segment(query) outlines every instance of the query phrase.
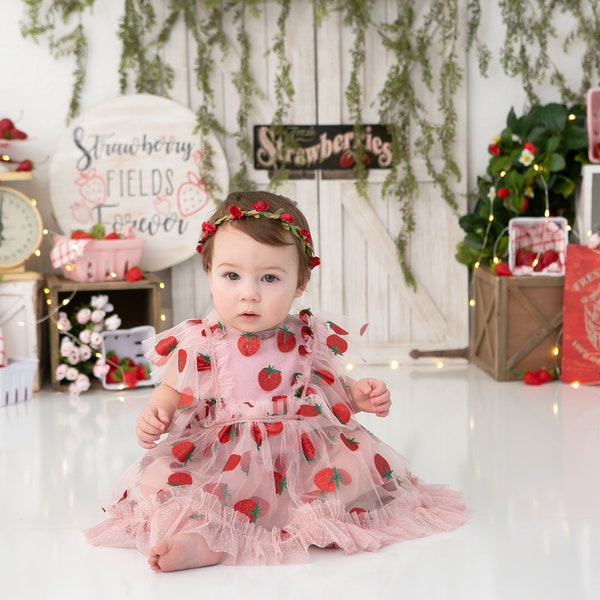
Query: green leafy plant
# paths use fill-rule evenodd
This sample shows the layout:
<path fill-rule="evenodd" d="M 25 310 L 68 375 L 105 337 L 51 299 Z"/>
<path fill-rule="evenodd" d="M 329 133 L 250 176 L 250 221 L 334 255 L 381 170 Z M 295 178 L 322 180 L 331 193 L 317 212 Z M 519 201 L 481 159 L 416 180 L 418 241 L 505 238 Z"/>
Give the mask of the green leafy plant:
<path fill-rule="evenodd" d="M 588 140 L 585 125 L 585 107 L 579 104 L 569 108 L 561 103 L 533 106 L 527 114 L 517 117 L 513 109 L 509 111 L 505 129 L 488 145 L 489 161 L 485 175 L 478 177 L 474 211 L 459 218 L 459 224 L 466 234 L 457 247 L 456 260 L 472 268 L 477 263 L 489 263 L 506 255 L 508 247 L 508 223 L 511 218 L 521 216 L 564 216 L 572 224 L 576 187 L 581 179 L 581 167 L 586 162 Z"/>

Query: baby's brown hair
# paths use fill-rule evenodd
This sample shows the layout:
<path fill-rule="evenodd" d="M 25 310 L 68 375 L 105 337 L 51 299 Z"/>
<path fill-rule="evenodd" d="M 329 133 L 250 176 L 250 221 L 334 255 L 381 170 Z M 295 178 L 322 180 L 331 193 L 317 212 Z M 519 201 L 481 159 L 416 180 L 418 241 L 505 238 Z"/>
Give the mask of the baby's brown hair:
<path fill-rule="evenodd" d="M 260 243 L 276 246 L 296 244 L 298 250 L 299 266 L 298 286 L 304 289 L 310 280 L 311 269 L 319 263 L 319 259 L 315 256 L 307 220 L 294 201 L 286 197 L 263 191 L 238 191 L 230 194 L 217 208 L 207 222 L 203 224 L 203 235 L 197 250 L 202 254 L 204 271 L 209 271 L 211 264 L 215 229 L 222 223 L 227 223 L 237 228 Z"/>

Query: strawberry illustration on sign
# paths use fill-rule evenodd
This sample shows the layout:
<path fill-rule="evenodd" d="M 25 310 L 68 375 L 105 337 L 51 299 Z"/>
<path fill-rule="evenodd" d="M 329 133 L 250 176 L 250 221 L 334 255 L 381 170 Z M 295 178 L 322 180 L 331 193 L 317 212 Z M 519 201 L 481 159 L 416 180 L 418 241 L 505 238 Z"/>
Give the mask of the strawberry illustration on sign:
<path fill-rule="evenodd" d="M 83 224 L 88 223 L 91 217 L 91 213 L 89 204 L 84 201 L 80 201 L 74 202 L 70 205 L 70 211 L 73 218 L 76 221 Z"/>
<path fill-rule="evenodd" d="M 281 371 L 277 370 L 274 366 L 269 365 L 260 369 L 258 376 L 258 382 L 261 388 L 265 391 L 271 391 L 277 388 L 281 383 L 282 379 L 281 375 Z"/>
<path fill-rule="evenodd" d="M 178 187 L 177 198 L 179 213 L 182 217 L 188 217 L 202 210 L 209 200 L 209 194 L 204 185 L 202 179 L 192 172 L 188 172 L 188 179 Z"/>
<path fill-rule="evenodd" d="M 87 172 L 85 171 L 80 173 L 79 177 L 75 180 L 75 184 L 79 187 L 79 193 L 84 200 L 95 205 L 101 205 L 105 203 L 107 194 L 106 185 L 104 178 L 97 174 L 95 168 L 90 168 Z"/>

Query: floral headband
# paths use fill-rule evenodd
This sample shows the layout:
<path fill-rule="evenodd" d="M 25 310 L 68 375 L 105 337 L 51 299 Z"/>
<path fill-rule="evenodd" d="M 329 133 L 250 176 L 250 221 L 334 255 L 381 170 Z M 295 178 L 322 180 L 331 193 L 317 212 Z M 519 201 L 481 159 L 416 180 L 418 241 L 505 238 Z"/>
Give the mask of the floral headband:
<path fill-rule="evenodd" d="M 302 229 L 294 223 L 293 217 L 288 213 L 284 213 L 282 208 L 272 212 L 268 204 L 263 201 L 258 201 L 253 204 L 253 209 L 245 211 L 240 209 L 237 205 L 230 206 L 227 214 L 212 223 L 205 221 L 202 225 L 202 235 L 196 248 L 196 251 L 201 254 L 205 243 L 216 231 L 219 225 L 232 222 L 243 217 L 266 218 L 274 220 L 278 220 L 283 228 L 291 233 L 299 240 L 303 250 L 310 260 L 310 268 L 312 269 L 320 264 L 320 259 L 314 255 L 314 251 L 311 245 L 311 236 L 309 231 Z"/>

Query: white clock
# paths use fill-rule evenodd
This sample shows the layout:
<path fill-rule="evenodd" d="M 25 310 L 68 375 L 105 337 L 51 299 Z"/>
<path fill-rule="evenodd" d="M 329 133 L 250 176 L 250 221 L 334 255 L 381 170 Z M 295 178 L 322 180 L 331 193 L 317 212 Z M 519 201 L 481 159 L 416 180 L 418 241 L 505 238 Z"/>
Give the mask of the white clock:
<path fill-rule="evenodd" d="M 38 248 L 42 240 L 43 232 L 43 225 L 41 216 L 34 203 L 24 194 L 11 188 L 0 186 L 0 272 L 8 272 L 21 270 L 26 260 L 31 257 Z"/>

